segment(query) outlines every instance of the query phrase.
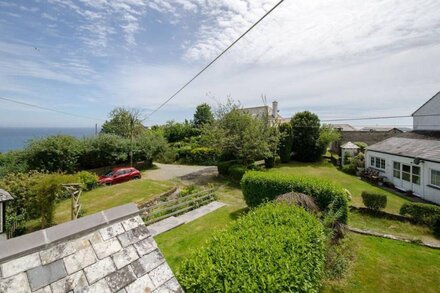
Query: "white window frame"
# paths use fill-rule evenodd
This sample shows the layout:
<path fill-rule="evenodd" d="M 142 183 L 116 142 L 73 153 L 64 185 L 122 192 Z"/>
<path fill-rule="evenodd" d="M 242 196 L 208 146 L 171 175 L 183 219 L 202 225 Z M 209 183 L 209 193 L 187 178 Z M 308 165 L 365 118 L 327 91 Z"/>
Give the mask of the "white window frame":
<path fill-rule="evenodd" d="M 371 156 L 370 161 L 370 166 L 377 169 L 384 170 L 386 169 L 386 160 L 383 158 L 379 157 Z M 377 165 L 379 162 L 379 168 Z M 382 164 L 383 162 L 383 166 L 382 168 Z"/>
<path fill-rule="evenodd" d="M 436 176 L 440 176 L 440 171 L 440 170 L 432 169 L 430 169 L 430 185 L 440 188 L 440 185 L 436 184 L 432 182 L 433 172 L 435 172 L 439 173 L 439 175 Z"/>
<path fill-rule="evenodd" d="M 402 168 L 401 165 L 403 165 L 399 162 L 395 161 L 393 161 L 393 177 L 398 179 L 402 179 L 401 168 Z M 396 174 L 397 171 L 399 175 L 400 176 L 395 176 Z M 396 164 L 398 164 L 398 169 L 396 169 Z"/>

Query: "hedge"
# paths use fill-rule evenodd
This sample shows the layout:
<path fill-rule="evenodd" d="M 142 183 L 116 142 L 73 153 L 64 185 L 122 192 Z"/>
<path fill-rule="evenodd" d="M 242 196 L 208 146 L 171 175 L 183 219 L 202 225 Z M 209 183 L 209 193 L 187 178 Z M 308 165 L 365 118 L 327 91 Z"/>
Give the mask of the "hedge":
<path fill-rule="evenodd" d="M 303 193 L 312 197 L 321 210 L 327 211 L 330 207 L 334 212 L 338 212 L 338 220 L 343 223 L 347 223 L 348 215 L 348 201 L 343 188 L 328 181 L 315 177 L 311 177 L 292 175 L 286 175 L 277 173 L 250 171 L 246 173 L 241 181 L 241 185 L 244 197 L 246 202 L 249 207 L 255 207 L 267 201 L 271 201 L 279 195 L 291 192 L 296 192 Z"/>
<path fill-rule="evenodd" d="M 225 175 L 225 176 L 229 175 L 229 169 L 232 165 L 236 164 L 236 161 L 222 161 L 224 162 L 219 162 L 217 165 L 218 173 L 221 175 Z"/>
<path fill-rule="evenodd" d="M 378 211 L 385 208 L 387 204 L 387 195 L 372 193 L 364 191 L 361 195 L 362 196 L 363 204 L 368 208 L 373 210 Z"/>
<path fill-rule="evenodd" d="M 400 210 L 400 214 L 405 216 L 406 215 L 410 216 L 418 223 L 427 225 L 431 227 L 434 227 L 436 220 L 440 218 L 440 207 L 435 205 L 422 203 L 417 203 L 409 202 L 403 204 Z"/>
<path fill-rule="evenodd" d="M 247 169 L 245 166 L 241 165 L 232 165 L 228 170 L 229 175 L 233 180 L 240 181 L 244 175 L 247 170 Z"/>
<path fill-rule="evenodd" d="M 322 224 L 313 216 L 301 208 L 283 203 L 269 203 L 253 210 L 238 220 L 226 230 L 215 233 L 203 249 L 195 251 L 192 256 L 184 261 L 177 275 L 180 283 L 186 292 L 319 292 L 325 259 L 325 238 Z"/>

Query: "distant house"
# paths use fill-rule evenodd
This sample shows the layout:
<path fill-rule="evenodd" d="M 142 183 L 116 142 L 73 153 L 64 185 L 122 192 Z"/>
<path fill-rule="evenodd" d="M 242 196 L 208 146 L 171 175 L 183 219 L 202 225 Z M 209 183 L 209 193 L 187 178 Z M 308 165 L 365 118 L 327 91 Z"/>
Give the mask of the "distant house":
<path fill-rule="evenodd" d="M 284 119 L 284 118 L 279 115 L 278 103 L 277 101 L 273 101 L 272 103 L 272 107 L 267 105 L 263 106 L 252 107 L 244 108 L 240 109 L 244 112 L 246 112 L 255 117 L 260 118 L 264 118 L 266 114 L 270 122 L 271 121 L 279 120 L 280 121 Z"/>
<path fill-rule="evenodd" d="M 331 144 L 330 149 L 333 153 L 341 154 L 341 146 L 349 142 L 362 142 L 371 145 L 377 143 L 386 139 L 400 134 L 404 132 L 403 130 L 391 127 L 371 127 L 365 128 L 358 130 L 352 126 L 348 124 L 329 124 L 335 129 L 339 129 L 341 137 L 339 141 L 336 141 Z"/>
<path fill-rule="evenodd" d="M 403 127 L 382 126 L 381 126 L 365 126 L 360 129 L 360 131 L 380 132 L 393 132 L 398 133 L 410 131 L 412 130 L 411 128 Z"/>
<path fill-rule="evenodd" d="M 392 183 L 397 188 L 404 191 L 411 191 L 416 195 L 424 199 L 435 203 L 440 204 L 440 115 L 431 115 L 440 113 L 440 97 L 438 93 L 413 114 L 413 126 L 414 130 L 410 132 L 406 132 L 367 147 L 365 156 L 366 160 L 366 167 L 374 168 L 380 171 L 382 175 L 386 177 L 388 182 Z"/>

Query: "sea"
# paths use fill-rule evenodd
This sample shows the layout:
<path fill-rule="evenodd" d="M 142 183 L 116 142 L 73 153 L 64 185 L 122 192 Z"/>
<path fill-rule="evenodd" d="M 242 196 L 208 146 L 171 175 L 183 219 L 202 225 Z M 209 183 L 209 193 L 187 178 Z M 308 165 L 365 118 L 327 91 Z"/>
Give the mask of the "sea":
<path fill-rule="evenodd" d="M 26 146 L 27 142 L 33 139 L 42 138 L 49 136 L 54 135 L 60 134 L 73 136 L 79 138 L 89 137 L 95 135 L 95 128 L 61 128 L 53 127 L 43 128 L 21 127 L 0 127 L 0 154 L 12 150 L 17 150 L 22 149 Z"/>

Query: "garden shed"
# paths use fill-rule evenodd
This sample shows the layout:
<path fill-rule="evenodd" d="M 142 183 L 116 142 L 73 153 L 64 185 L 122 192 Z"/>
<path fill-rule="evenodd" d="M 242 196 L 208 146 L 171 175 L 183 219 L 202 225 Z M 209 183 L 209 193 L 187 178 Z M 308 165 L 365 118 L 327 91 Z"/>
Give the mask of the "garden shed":
<path fill-rule="evenodd" d="M 341 164 L 343 167 L 346 157 L 348 156 L 352 157 L 356 156 L 359 150 L 359 147 L 355 144 L 351 142 L 347 142 L 341 146 Z"/>
<path fill-rule="evenodd" d="M 2 240 L 2 238 L 5 238 L 4 234 L 5 230 L 4 226 L 6 221 L 6 217 L 5 213 L 6 209 L 6 203 L 11 200 L 13 200 L 13 197 L 6 191 L 2 189 L 0 189 L 0 240 Z"/>

